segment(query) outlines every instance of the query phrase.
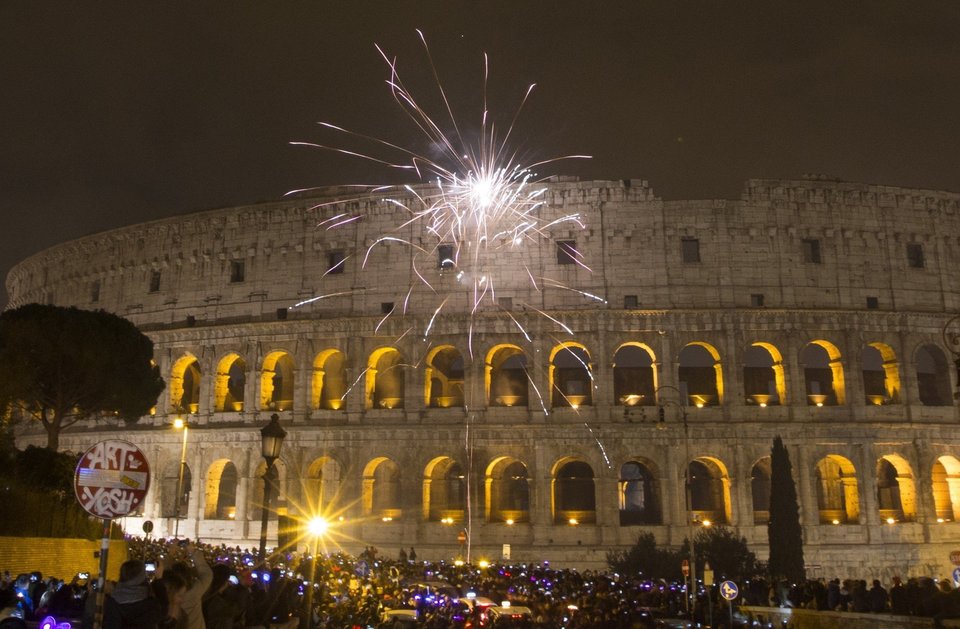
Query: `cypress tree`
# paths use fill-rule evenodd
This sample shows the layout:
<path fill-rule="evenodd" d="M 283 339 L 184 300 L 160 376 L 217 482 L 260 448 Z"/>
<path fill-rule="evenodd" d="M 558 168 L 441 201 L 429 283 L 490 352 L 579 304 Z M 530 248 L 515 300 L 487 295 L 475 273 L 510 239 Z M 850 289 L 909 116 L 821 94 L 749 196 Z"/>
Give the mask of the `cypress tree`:
<path fill-rule="evenodd" d="M 786 579 L 794 583 L 803 581 L 805 577 L 803 550 L 803 535 L 799 517 L 799 507 L 789 454 L 778 435 L 774 440 L 771 452 L 771 476 L 770 517 L 768 525 L 769 555 L 768 567 L 771 577 L 778 579 Z"/>

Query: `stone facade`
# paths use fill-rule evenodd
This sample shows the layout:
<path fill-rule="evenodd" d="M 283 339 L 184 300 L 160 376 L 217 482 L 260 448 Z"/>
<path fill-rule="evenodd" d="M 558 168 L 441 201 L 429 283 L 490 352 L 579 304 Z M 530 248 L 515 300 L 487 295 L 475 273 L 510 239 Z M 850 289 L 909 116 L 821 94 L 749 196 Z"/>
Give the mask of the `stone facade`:
<path fill-rule="evenodd" d="M 288 432 L 279 465 L 280 511 L 295 517 L 319 508 L 339 522 L 342 546 L 354 552 L 371 543 L 389 554 L 413 545 L 424 559 L 460 553 L 457 532 L 468 529 L 471 557 L 499 558 L 506 543 L 514 560 L 548 560 L 563 565 L 601 567 L 607 550 L 627 547 L 646 529 L 664 544 L 678 545 L 703 520 L 725 521 L 766 557 L 763 493 L 772 439 L 780 434 L 791 453 L 812 575 L 859 577 L 948 573 L 949 553 L 960 540 L 960 440 L 945 329 L 960 301 L 960 194 L 815 180 L 750 180 L 739 200 L 663 201 L 642 180 L 545 183 L 541 221 L 579 213 L 584 229 L 561 223 L 518 248 L 502 242 L 481 270 L 496 280 L 496 297 L 471 314 L 472 292 L 436 261 L 436 242 L 416 224 L 397 229 L 408 216 L 385 196 L 415 202 L 402 190 L 362 196 L 333 189 L 314 197 L 197 213 L 100 233 L 43 251 L 14 268 L 7 281 L 12 307 L 32 301 L 110 310 L 130 319 L 154 339 L 156 359 L 168 384 L 154 414 L 131 426 L 78 425 L 61 436 L 61 447 L 79 450 L 108 434 L 137 442 L 150 456 L 155 480 L 142 516 L 126 518 L 132 528 L 151 518 L 160 534 L 171 534 L 182 436 L 169 423 L 182 414 L 190 424 L 187 461 L 189 495 L 179 533 L 210 540 L 251 545 L 259 537 L 263 470 L 258 431 L 275 412 Z M 559 242 L 574 245 L 584 264 L 565 264 Z M 363 216 L 334 229 L 324 228 L 339 214 Z M 376 245 L 363 265 L 368 247 L 384 233 L 405 239 Z M 22 442 L 41 442 L 41 434 L 25 430 Z M 688 468 L 692 508 L 684 500 Z M 290 306 L 320 295 L 332 295 L 295 308 Z"/>

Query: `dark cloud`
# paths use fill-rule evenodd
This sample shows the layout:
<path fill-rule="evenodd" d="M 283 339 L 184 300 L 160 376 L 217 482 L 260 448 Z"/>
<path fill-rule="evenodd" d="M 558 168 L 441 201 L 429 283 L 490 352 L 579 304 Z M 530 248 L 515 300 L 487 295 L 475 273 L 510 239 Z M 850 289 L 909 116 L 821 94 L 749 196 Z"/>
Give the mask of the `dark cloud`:
<path fill-rule="evenodd" d="M 379 181 L 386 176 L 362 162 L 289 145 L 288 140 L 330 140 L 315 123 L 321 119 L 403 142 L 414 141 L 384 83 L 387 68 L 372 45 L 377 42 L 397 58 L 404 79 L 434 112 L 441 102 L 414 29 L 426 33 L 437 70 L 467 133 L 478 125 L 484 50 L 490 54 L 490 109 L 509 120 L 529 82 L 539 84 L 521 119 L 518 147 L 530 158 L 589 152 L 594 160 L 559 165 L 562 172 L 588 178 L 645 178 L 667 199 L 738 196 L 743 179 L 754 176 L 789 177 L 817 171 L 850 180 L 960 190 L 960 178 L 953 157 L 960 135 L 955 119 L 960 103 L 960 4 L 952 2 L 694 2 L 452 1 L 227 3 L 106 1 L 84 2 L 0 2 L 0 213 L 4 218 L 0 271 L 41 248 L 91 232 L 192 210 L 276 198 L 289 189 L 323 184 Z"/>

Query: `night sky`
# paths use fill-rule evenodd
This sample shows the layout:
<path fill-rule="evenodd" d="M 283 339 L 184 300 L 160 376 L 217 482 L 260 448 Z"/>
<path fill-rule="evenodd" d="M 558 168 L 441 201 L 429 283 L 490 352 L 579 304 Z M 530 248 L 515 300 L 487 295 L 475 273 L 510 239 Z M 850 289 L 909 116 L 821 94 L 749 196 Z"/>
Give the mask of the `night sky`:
<path fill-rule="evenodd" d="M 373 43 L 398 57 L 399 74 L 425 106 L 440 114 L 436 88 L 415 28 L 425 32 L 441 80 L 468 135 L 479 123 L 484 51 L 490 56 L 489 108 L 501 122 L 509 122 L 529 82 L 538 84 L 517 125 L 514 144 L 528 162 L 578 152 L 594 159 L 554 164 L 548 172 L 600 179 L 642 178 L 663 198 L 737 198 L 746 179 L 819 173 L 845 180 L 960 191 L 960 2 L 726 2 L 446 1 L 181 2 L 0 0 L 0 278 L 20 259 L 56 243 L 122 225 L 198 210 L 278 198 L 289 189 L 333 184 L 396 181 L 396 177 L 360 161 L 288 144 L 292 140 L 331 142 L 338 139 L 315 125 L 320 120 L 416 146 L 417 139 L 384 84 L 388 72 Z"/>

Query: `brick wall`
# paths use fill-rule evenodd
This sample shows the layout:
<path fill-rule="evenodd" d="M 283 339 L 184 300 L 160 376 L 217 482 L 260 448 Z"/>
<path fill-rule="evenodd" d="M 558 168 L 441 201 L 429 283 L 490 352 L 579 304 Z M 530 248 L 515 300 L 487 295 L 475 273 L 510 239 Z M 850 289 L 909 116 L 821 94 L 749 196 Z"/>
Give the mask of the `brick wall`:
<path fill-rule="evenodd" d="M 99 559 L 94 557 L 94 552 L 100 548 L 101 540 L 67 539 L 19 537 L 0 537 L 0 572 L 9 571 L 11 575 L 36 571 L 63 579 L 70 579 L 79 572 L 90 572 L 93 576 L 99 572 Z M 119 567 L 128 557 L 127 543 L 118 539 L 110 542 L 107 575 L 108 579 L 117 579 L 119 572 Z"/>

